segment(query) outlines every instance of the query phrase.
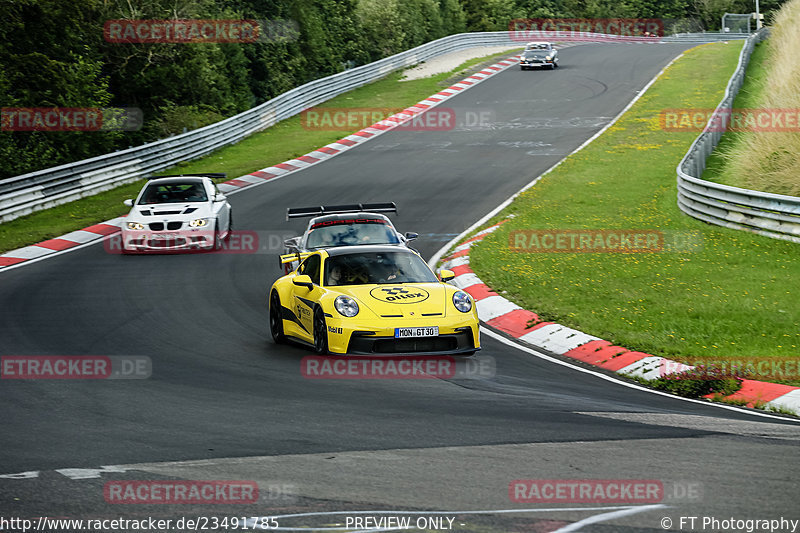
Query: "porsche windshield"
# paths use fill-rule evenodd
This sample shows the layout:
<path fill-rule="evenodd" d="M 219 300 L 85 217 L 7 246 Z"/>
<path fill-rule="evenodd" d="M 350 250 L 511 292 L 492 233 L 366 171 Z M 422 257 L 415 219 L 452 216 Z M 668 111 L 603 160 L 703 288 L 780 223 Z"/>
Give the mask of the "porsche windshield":
<path fill-rule="evenodd" d="M 195 183 L 172 183 L 150 184 L 143 194 L 139 204 L 154 204 L 173 203 L 202 202 L 209 201 L 202 183 L 197 182 Z"/>
<path fill-rule="evenodd" d="M 321 223 L 319 226 L 313 225 L 307 237 L 306 248 L 311 250 L 315 249 L 364 244 L 399 244 L 400 241 L 395 231 L 384 221 L 380 219 L 371 222 L 349 221 L 333 221 Z"/>
<path fill-rule="evenodd" d="M 438 280 L 422 258 L 411 252 L 364 252 L 329 257 L 325 263 L 325 286 L 346 285 L 377 284 L 390 283 L 437 282 Z"/>

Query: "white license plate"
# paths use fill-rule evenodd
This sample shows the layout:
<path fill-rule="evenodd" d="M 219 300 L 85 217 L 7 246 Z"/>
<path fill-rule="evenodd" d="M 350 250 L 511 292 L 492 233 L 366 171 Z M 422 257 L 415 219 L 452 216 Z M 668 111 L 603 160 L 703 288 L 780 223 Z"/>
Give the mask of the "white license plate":
<path fill-rule="evenodd" d="M 395 338 L 422 337 L 431 337 L 439 335 L 439 327 L 406 327 L 404 328 L 395 328 Z"/>
<path fill-rule="evenodd" d="M 151 235 L 151 239 L 156 240 L 172 240 L 174 239 L 179 235 L 175 234 L 157 234 L 159 233 Z"/>

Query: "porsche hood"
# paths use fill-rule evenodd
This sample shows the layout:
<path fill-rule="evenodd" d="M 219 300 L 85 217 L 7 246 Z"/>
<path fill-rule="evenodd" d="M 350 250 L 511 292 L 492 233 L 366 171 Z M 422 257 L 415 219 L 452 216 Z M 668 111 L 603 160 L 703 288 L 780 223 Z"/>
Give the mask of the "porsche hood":
<path fill-rule="evenodd" d="M 420 318 L 426 316 L 445 316 L 447 312 L 448 294 L 447 287 L 440 283 L 407 283 L 405 284 L 379 284 L 343 286 L 330 287 L 335 291 L 355 298 L 359 304 L 365 306 L 378 316 L 400 318 Z"/>

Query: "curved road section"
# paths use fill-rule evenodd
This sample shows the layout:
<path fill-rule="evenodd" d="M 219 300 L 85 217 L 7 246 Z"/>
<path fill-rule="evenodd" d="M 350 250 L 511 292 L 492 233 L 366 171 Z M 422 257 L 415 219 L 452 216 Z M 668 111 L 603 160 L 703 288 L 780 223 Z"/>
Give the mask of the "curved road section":
<path fill-rule="evenodd" d="M 283 527 L 338 527 L 350 531 L 389 531 L 396 522 L 347 522 L 355 516 L 439 516 L 443 521 L 421 523 L 430 530 L 500 531 L 586 531 L 691 529 L 683 517 L 797 519 L 798 425 L 650 393 L 545 359 L 486 333 L 476 362 L 489 371 L 430 379 L 306 379 L 300 361 L 311 352 L 298 346 L 275 346 L 268 333 L 265 293 L 278 274 L 276 236 L 259 253 L 121 257 L 98 244 L 0 274 L 0 355 L 106 356 L 112 359 L 149 358 L 152 368 L 147 380 L 4 380 L 0 382 L 3 410 L 0 438 L 0 508 L 2 516 L 143 517 L 179 518 L 194 515 L 279 516 Z M 457 120 L 453 129 L 434 131 L 393 130 L 324 163 L 231 197 L 238 229 L 270 236 L 302 231 L 303 221 L 284 222 L 286 207 L 391 200 L 399 205 L 398 229 L 422 234 L 417 246 L 426 257 L 575 148 L 609 122 L 685 45 L 586 44 L 562 50 L 562 67 L 554 71 L 506 70 L 447 101 Z M 164 505 L 152 501 L 120 506 L 109 494 L 109 482 L 248 479 L 259 484 L 259 498 L 232 507 L 221 501 Z M 606 480 L 602 499 L 568 487 L 573 480 Z M 630 496 L 639 484 L 647 497 Z M 627 479 L 622 495 L 612 487 Z"/>

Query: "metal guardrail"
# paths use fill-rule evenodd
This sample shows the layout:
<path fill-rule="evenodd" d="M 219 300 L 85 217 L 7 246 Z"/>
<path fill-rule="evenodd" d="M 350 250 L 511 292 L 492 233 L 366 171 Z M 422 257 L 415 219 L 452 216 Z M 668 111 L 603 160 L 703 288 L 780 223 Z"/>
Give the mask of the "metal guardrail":
<path fill-rule="evenodd" d="M 736 32 L 698 32 L 696 33 L 683 33 L 675 34 L 662 38 L 662 42 L 714 42 L 732 40 L 743 40 L 748 38 L 751 34 Z"/>
<path fill-rule="evenodd" d="M 455 34 L 378 61 L 310 82 L 295 88 L 245 112 L 199 129 L 147 144 L 6 179 L 0 181 L 0 222 L 8 221 L 23 215 L 97 193 L 139 179 L 143 176 L 204 155 L 299 113 L 303 110 L 348 91 L 374 81 L 396 70 L 408 67 L 443 54 L 479 46 L 516 45 L 522 47 L 524 43 L 513 39 L 508 31 Z M 568 40 L 585 41 L 626 42 L 637 39 L 603 34 L 583 34 Z M 663 39 L 672 41 L 705 42 L 716 40 L 715 34 L 683 34 Z"/>
<path fill-rule="evenodd" d="M 747 65 L 754 46 L 768 35 L 768 30 L 764 28 L 751 36 L 741 51 L 737 69 L 729 81 L 725 95 L 701 134 L 693 143 L 677 168 L 678 195 L 677 200 L 679 208 L 688 215 L 711 224 L 747 231 L 773 238 L 787 240 L 800 243 L 800 197 L 774 194 L 719 184 L 701 179 L 708 158 L 721 139 L 724 129 L 717 126 L 726 110 L 730 110 L 743 82 Z"/>

